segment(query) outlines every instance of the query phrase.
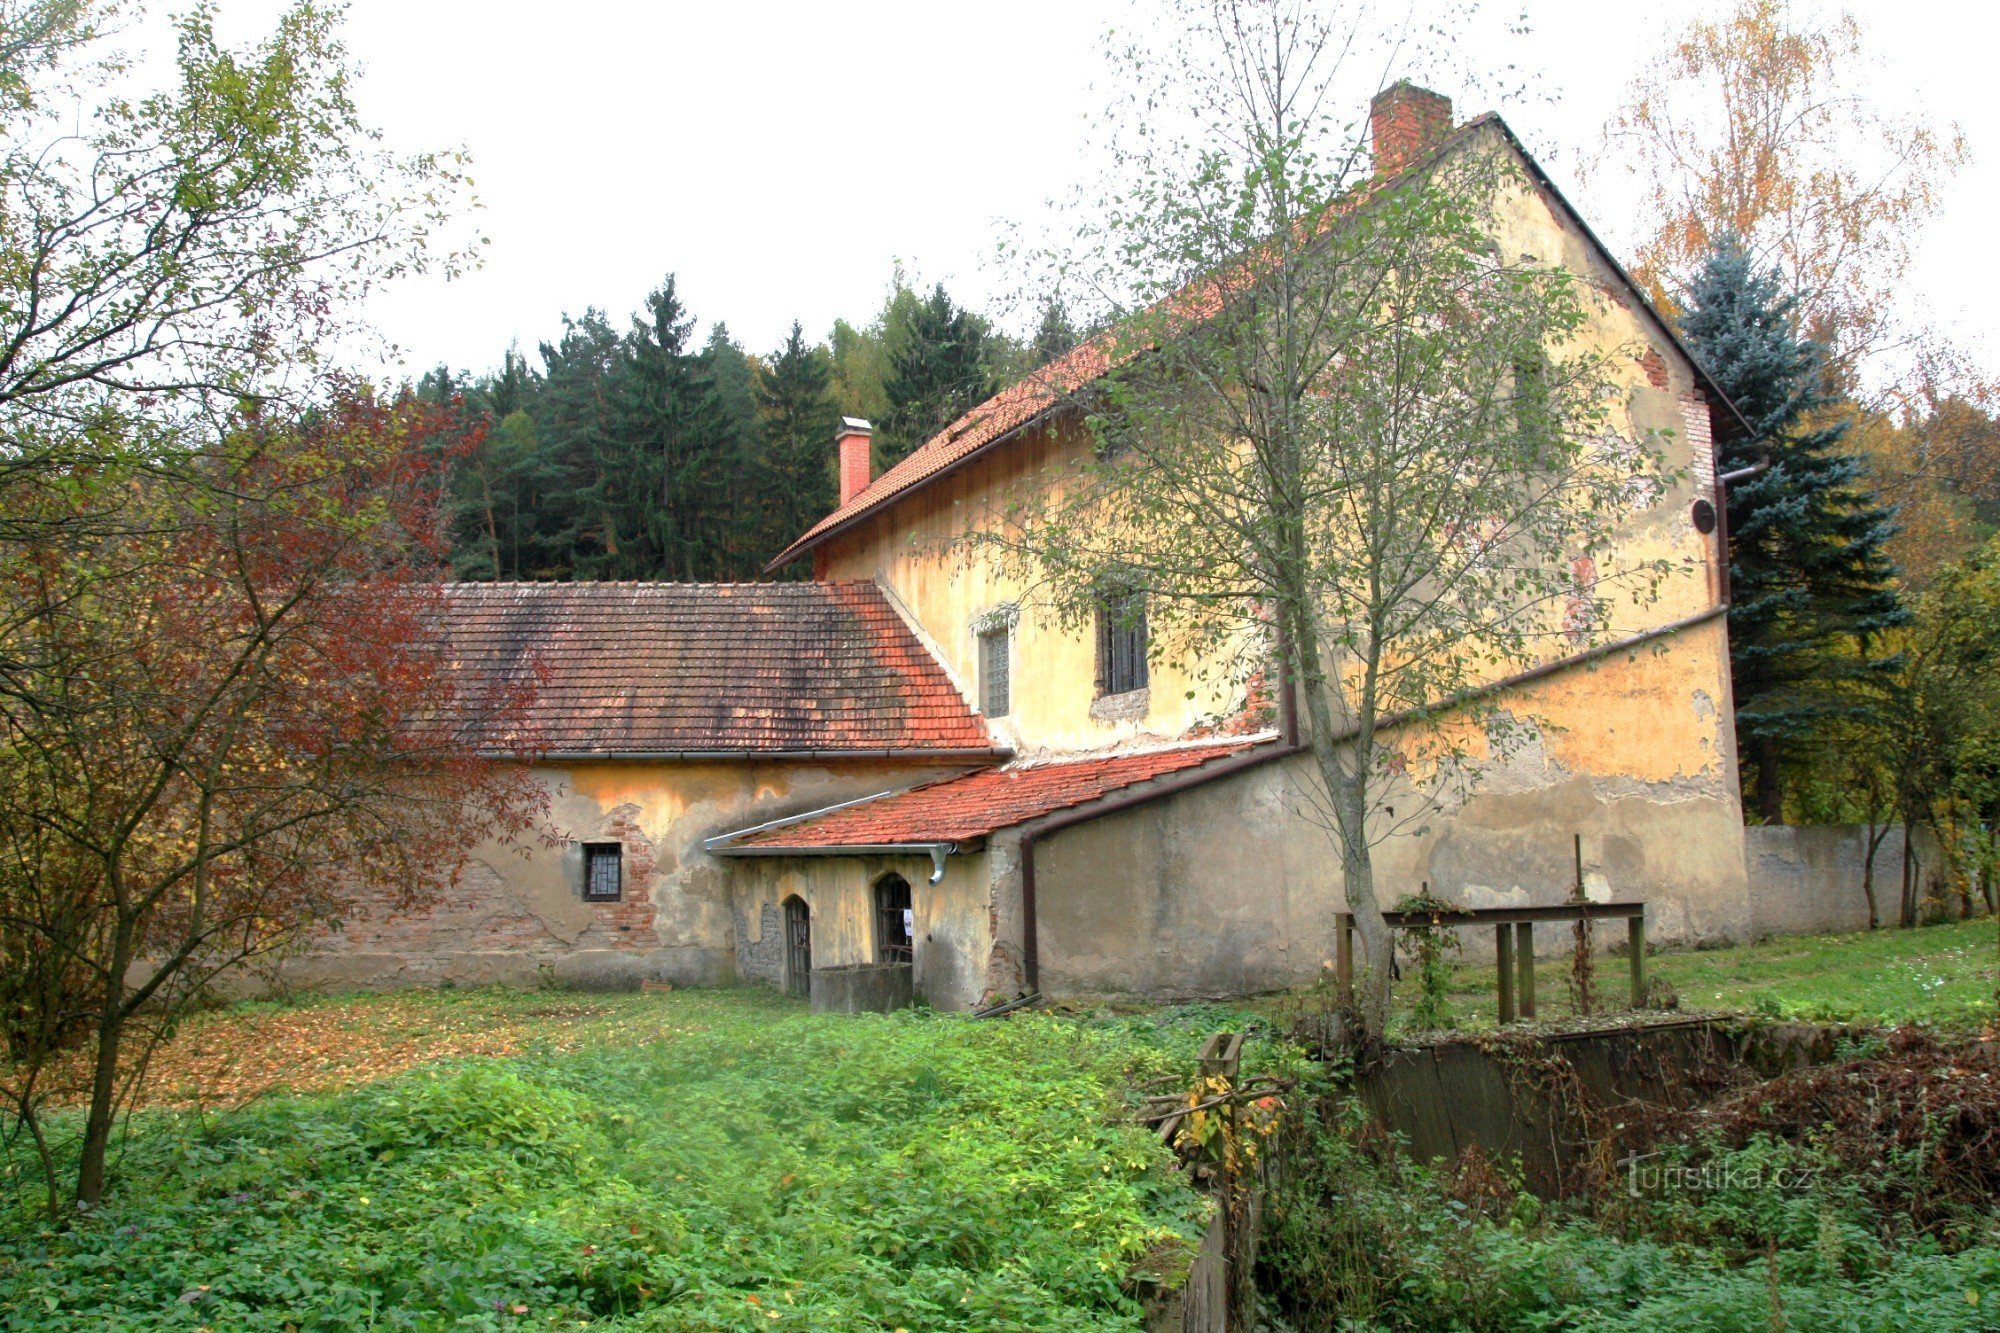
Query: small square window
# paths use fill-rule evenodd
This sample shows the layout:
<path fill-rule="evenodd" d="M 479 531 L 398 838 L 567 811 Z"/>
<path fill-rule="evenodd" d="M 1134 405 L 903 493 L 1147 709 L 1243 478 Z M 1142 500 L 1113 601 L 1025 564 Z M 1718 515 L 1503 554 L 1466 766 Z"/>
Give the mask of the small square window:
<path fill-rule="evenodd" d="M 615 843 L 593 843 L 584 845 L 584 897 L 586 901 L 615 902 L 622 898 L 622 845 Z"/>
<path fill-rule="evenodd" d="M 1011 710 L 1011 632 L 1006 626 L 1000 626 L 980 632 L 978 636 L 980 688 L 980 711 L 987 717 L 1005 717 Z"/>

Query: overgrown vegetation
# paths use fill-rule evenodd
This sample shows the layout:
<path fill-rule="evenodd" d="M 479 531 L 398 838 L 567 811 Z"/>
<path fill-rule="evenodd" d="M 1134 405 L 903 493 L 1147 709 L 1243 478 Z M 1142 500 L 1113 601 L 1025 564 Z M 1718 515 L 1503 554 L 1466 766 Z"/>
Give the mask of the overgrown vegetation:
<path fill-rule="evenodd" d="M 1744 1098 L 1739 1114 L 1681 1121 L 1644 1162 L 1631 1164 L 1586 1197 L 1549 1205 L 1521 1190 L 1519 1175 L 1472 1152 L 1451 1171 L 1426 1170 L 1370 1130 L 1359 1106 L 1329 1095 L 1320 1120 L 1302 1122 L 1289 1139 L 1263 1242 L 1259 1284 L 1292 1327 L 1507 1329 L 1987 1329 L 2000 1299 L 2000 1230 L 1978 1162 L 1991 1159 L 1992 1094 L 1969 1116 L 1939 1115 L 1967 1074 L 1938 1049 L 1919 1043 L 1897 1056 L 1779 1079 Z M 1879 1113 L 1822 1121 L 1862 1103 Z"/>
<path fill-rule="evenodd" d="M 136 1114 L 104 1206 L 51 1222 L 30 1189 L 17 1189 L 0 1238 L 0 1324 L 92 1329 L 137 1324 L 224 1327 L 507 1327 L 577 1321 L 663 1328 L 1120 1328 L 1135 1326 L 1143 1280 L 1184 1272 L 1209 1207 L 1171 1168 L 1170 1153 L 1130 1120 L 1124 1090 L 1143 1080 L 1188 1071 L 1214 1013 L 1084 1023 L 1028 1013 L 986 1024 L 912 1011 L 889 1019 L 819 1019 L 780 999 L 730 992 L 635 997 L 603 1006 L 615 1040 L 421 1068 L 341 1092 L 267 1098 L 220 1116 L 157 1109 Z"/>

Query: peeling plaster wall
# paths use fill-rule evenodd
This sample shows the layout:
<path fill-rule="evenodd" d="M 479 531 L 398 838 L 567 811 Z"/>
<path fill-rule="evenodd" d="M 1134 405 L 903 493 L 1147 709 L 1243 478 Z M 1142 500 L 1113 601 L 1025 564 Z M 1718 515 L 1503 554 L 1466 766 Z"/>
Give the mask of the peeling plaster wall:
<path fill-rule="evenodd" d="M 1587 889 L 1601 900 L 1645 899 L 1651 937 L 1663 943 L 1749 939 L 1752 928 L 1741 819 L 1727 729 L 1713 701 L 1727 677 L 1721 624 L 1715 621 L 1677 634 L 1660 650 L 1643 648 L 1512 691 L 1503 703 L 1544 720 L 1539 735 L 1497 752 L 1471 747 L 1466 782 L 1426 812 L 1410 787 L 1384 792 L 1374 859 L 1378 891 L 1388 903 L 1428 882 L 1434 891 L 1472 906 L 1557 903 L 1569 895 L 1574 881 L 1573 835 L 1582 832 Z M 1333 958 L 1333 914 L 1346 906 L 1338 855 L 1324 825 L 1311 759 L 1301 756 L 1070 829 L 1037 845 L 1041 985 L 1055 994 L 1228 995 L 1309 984 Z"/>
<path fill-rule="evenodd" d="M 994 613 L 1016 606 L 1011 713 L 994 727 L 1025 753 L 1091 750 L 1142 737 L 1171 737 L 1240 709 L 1245 691 L 1225 684 L 1229 670 L 1202 671 L 1198 662 L 1154 659 L 1150 689 L 1139 695 L 1095 700 L 1095 636 L 1089 626 L 1067 630 L 1034 601 L 1028 580 L 960 544 L 966 533 L 1004 523 L 1010 507 L 1040 490 L 1061 485 L 1064 474 L 1091 446 L 1081 427 L 1066 419 L 1042 424 L 825 542 L 818 552 L 822 577 L 873 580 L 889 591 L 976 707 L 977 626 Z M 1691 518 L 1695 501 L 1714 497 L 1706 405 L 1690 364 L 1626 289 L 1613 267 L 1523 170 L 1497 199 L 1493 227 L 1501 254 L 1564 267 L 1579 278 L 1587 313 L 1572 350 L 1604 357 L 1611 391 L 1604 428 L 1655 448 L 1675 481 L 1654 504 L 1621 516 L 1613 549 L 1578 565 L 1579 593 L 1606 603 L 1613 639 L 1710 609 L 1723 598 L 1716 536 L 1698 533 Z M 1549 613 L 1551 659 L 1585 646 L 1562 633 L 1562 607 Z M 1468 150 L 1510 152 L 1498 127 L 1472 137 Z M 1677 571 L 1656 589 L 1633 575 L 1658 561 Z M 1711 702 L 1726 710 L 1726 692 L 1710 690 Z"/>
<path fill-rule="evenodd" d="M 626 989 L 650 979 L 680 984 L 725 984 L 738 976 L 738 937 L 730 893 L 739 866 L 706 854 L 700 845 L 709 836 L 958 771 L 870 763 L 804 764 L 750 762 L 584 762 L 534 771 L 550 795 L 549 824 L 559 843 L 480 847 L 455 889 L 416 910 L 396 911 L 385 903 L 354 914 L 283 969 L 291 984 L 343 987 L 543 982 Z M 582 898 L 582 846 L 586 842 L 619 842 L 624 849 L 622 901 L 589 903 Z"/>
<path fill-rule="evenodd" d="M 737 858 L 730 905 L 734 915 L 736 970 L 741 977 L 775 986 L 784 985 L 783 900 L 795 895 L 806 901 L 811 913 L 812 961 L 816 968 L 879 962 L 873 885 L 892 871 L 908 881 L 912 891 L 915 994 L 940 1010 L 966 1010 L 977 1006 L 984 994 L 991 939 L 987 856 L 980 852 L 950 856 L 944 879 L 936 886 L 926 882 L 934 867 L 927 856 Z"/>

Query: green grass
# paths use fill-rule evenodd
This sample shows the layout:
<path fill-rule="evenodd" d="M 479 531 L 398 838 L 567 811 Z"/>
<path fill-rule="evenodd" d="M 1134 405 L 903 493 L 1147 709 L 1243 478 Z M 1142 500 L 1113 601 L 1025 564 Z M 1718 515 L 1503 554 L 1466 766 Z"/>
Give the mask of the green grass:
<path fill-rule="evenodd" d="M 1730 1012 L 1810 1021 L 1888 1026 L 1917 1022 L 1955 1030 L 1977 1029 L 2000 1021 L 2000 927 L 1985 919 L 1902 930 L 1894 928 L 1851 934 L 1775 938 L 1757 944 L 1710 950 L 1650 953 L 1647 974 L 1667 980 L 1685 1011 Z M 1497 975 L 1492 961 L 1454 963 L 1447 997 L 1456 1029 L 1479 1030 L 1494 1027 L 1497 1014 Z M 1538 928 L 1537 998 L 1539 1020 L 1565 1021 L 1576 1017 L 1567 953 L 1552 956 L 1552 950 L 1568 946 L 1569 929 Z M 1625 958 L 1599 955 L 1596 960 L 1596 986 L 1602 1007 L 1622 1011 L 1629 1002 L 1629 964 Z M 1409 1032 L 1408 1017 L 1416 997 L 1415 967 L 1406 962 L 1393 991 L 1392 1034 Z M 1324 997 L 1305 993 L 1260 999 L 1255 1008 L 1280 1022 L 1301 1007 L 1319 1002 Z"/>
<path fill-rule="evenodd" d="M 1144 1078 L 1187 1072 L 1219 1013 L 1198 1010 L 1096 1023 L 1031 1014 L 989 1023 L 913 1011 L 887 1018 L 815 1018 L 795 1003 L 738 990 L 580 1000 L 498 993 L 250 1007 L 212 1019 L 218 1030 L 301 1012 L 383 1049 L 380 1034 L 430 1005 L 439 1026 L 485 1032 L 550 1006 L 570 1015 L 514 1054 L 435 1061 L 337 1091 L 269 1095 L 222 1115 L 157 1108 L 136 1116 L 105 1208 L 55 1225 L 34 1214 L 26 1191 L 0 1225 L 0 1326 L 261 1328 L 597 1326 L 658 1328 L 1133 1328 L 1144 1278 L 1171 1280 L 1187 1263 L 1208 1214 L 1151 1134 L 1126 1122 L 1126 1090 Z"/>

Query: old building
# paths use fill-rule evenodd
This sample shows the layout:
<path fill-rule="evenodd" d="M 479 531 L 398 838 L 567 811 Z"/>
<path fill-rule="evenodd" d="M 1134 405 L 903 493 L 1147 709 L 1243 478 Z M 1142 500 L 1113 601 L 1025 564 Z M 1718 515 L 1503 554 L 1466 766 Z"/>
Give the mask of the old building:
<path fill-rule="evenodd" d="M 416 917 L 355 921 L 303 968 L 327 978 L 752 979 L 803 991 L 815 970 L 907 961 L 917 995 L 959 1009 L 1022 992 L 1215 996 L 1310 983 L 1330 957 L 1341 878 L 1329 838 L 1302 806 L 1309 783 L 1287 700 L 1231 694 L 1148 644 L 1142 617 L 1073 631 L 1036 614 L 1021 586 L 957 542 L 1002 493 L 1090 444 L 1060 395 L 1103 373 L 1104 349 L 1092 343 L 979 407 L 879 477 L 870 476 L 866 423 L 849 423 L 840 442 L 841 504 L 773 562 L 812 561 L 811 583 L 709 587 L 618 585 L 467 586 L 452 590 L 453 627 L 469 663 L 505 671 L 538 654 L 550 675 L 532 734 L 566 846 L 483 858 L 454 900 Z M 1614 534 L 1621 556 L 1669 560 L 1683 570 L 1612 642 L 1489 685 L 1500 706 L 1539 721 L 1535 744 L 1487 759 L 1475 785 L 1438 819 L 1377 849 L 1377 878 L 1394 894 L 1425 884 L 1472 905 L 1558 900 L 1572 888 L 1577 834 L 1592 892 L 1648 899 L 1654 939 L 1741 938 L 1750 924 L 1730 717 L 1725 578 L 1711 437 L 1742 425 L 1590 229 L 1494 116 L 1453 128 L 1445 100 L 1401 84 L 1377 100 L 1376 142 L 1413 154 L 1477 140 L 1518 157 L 1523 185 L 1502 202 L 1503 244 L 1565 265 L 1606 296 L 1586 335 L 1621 367 L 1614 429 L 1665 440 L 1678 483 Z"/>

